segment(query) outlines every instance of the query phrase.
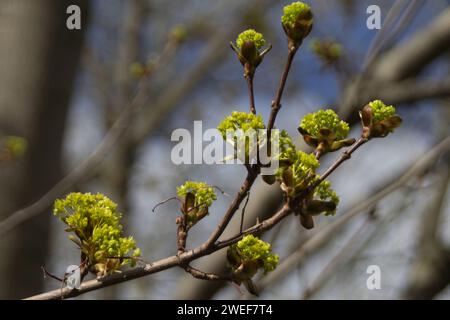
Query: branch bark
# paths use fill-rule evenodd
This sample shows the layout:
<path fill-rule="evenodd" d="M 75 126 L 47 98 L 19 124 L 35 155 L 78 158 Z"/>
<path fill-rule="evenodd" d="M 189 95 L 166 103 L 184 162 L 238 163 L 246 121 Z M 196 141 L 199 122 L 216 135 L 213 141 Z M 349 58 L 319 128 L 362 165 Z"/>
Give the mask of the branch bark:
<path fill-rule="evenodd" d="M 299 264 L 303 263 L 310 255 L 316 252 L 345 227 L 350 220 L 362 213 L 367 211 L 379 202 L 383 198 L 407 183 L 411 178 L 419 175 L 425 171 L 436 162 L 439 157 L 450 150 L 450 136 L 442 141 L 430 150 L 407 169 L 397 178 L 384 187 L 377 193 L 368 199 L 355 206 L 349 211 L 337 220 L 319 230 L 293 253 L 282 261 L 278 267 L 264 278 L 257 284 L 261 291 L 270 284 L 279 280 L 283 277 L 288 274 L 291 269 Z"/>

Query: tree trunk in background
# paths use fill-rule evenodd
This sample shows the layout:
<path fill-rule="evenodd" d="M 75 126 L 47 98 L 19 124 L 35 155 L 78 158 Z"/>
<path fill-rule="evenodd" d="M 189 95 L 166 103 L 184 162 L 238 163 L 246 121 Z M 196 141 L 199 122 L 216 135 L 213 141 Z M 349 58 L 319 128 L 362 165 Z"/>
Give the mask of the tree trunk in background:
<path fill-rule="evenodd" d="M 87 0 L 1 0 L 0 5 L 0 133 L 25 137 L 29 143 L 26 154 L 22 159 L 0 164 L 0 219 L 3 219 L 13 212 L 35 201 L 61 178 L 62 170 L 61 159 L 62 143 L 67 113 L 81 50 L 83 31 L 86 27 L 86 14 Z M 45 264 L 49 246 L 49 228 L 50 210 L 29 221 L 4 236 L 0 241 L 1 258 L 0 263 L 0 298 L 18 298 L 37 293 L 43 289 L 43 279 L 40 267 Z M 73 3 L 79 5 L 82 10 L 82 30 L 69 31 L 66 27 L 66 8 Z"/>

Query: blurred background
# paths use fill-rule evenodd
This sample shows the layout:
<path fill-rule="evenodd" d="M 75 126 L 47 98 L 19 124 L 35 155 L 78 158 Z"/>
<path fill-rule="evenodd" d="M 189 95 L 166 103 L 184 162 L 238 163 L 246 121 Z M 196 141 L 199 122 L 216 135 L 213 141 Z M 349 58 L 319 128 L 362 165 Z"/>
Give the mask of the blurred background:
<path fill-rule="evenodd" d="M 152 206 L 176 193 L 176 187 L 188 179 L 204 181 L 218 186 L 232 196 L 219 196 L 208 216 L 189 233 L 188 247 L 203 243 L 220 219 L 245 177 L 245 168 L 237 165 L 174 165 L 171 161 L 171 132 L 177 128 L 193 129 L 193 120 L 203 120 L 203 128 L 213 128 L 233 110 L 248 111 L 248 99 L 242 67 L 228 45 L 243 29 L 256 28 L 273 47 L 255 74 L 256 107 L 266 120 L 287 52 L 286 39 L 279 21 L 287 1 L 191 0 L 0 0 L 0 253 L 0 299 L 22 298 L 61 286 L 54 279 L 44 278 L 40 267 L 62 276 L 68 265 L 79 264 L 79 252 L 67 238 L 63 224 L 51 214 L 52 201 L 72 191 L 104 193 L 120 205 L 126 233 L 135 237 L 145 260 L 151 261 L 175 254 L 178 202 L 168 203 L 152 213 Z M 450 299 L 450 264 L 449 141 L 450 105 L 450 2 L 445 0 L 421 1 L 398 1 L 310 0 L 315 17 L 315 26 L 296 56 L 276 126 L 287 130 L 302 149 L 308 150 L 295 130 L 305 113 L 331 107 L 354 126 L 350 136 L 359 136 L 358 109 L 376 98 L 395 105 L 404 125 L 385 139 L 376 139 L 363 147 L 330 178 L 341 199 L 336 216 L 318 218 L 315 229 L 308 231 L 301 227 L 297 217 L 291 216 L 262 236 L 280 256 L 280 268 L 257 281 L 263 299 Z M 86 294 L 77 299 L 197 299 L 250 298 L 227 283 L 197 280 L 177 268 Z M 251 193 L 245 220 L 247 227 L 273 214 L 282 202 L 279 188 L 266 186 L 259 178 Z M 226 272 L 223 250 L 193 263 L 205 271 Z M 81 8 L 81 30 L 66 29 L 67 7 L 74 4 Z M 369 30 L 366 25 L 368 5 L 380 6 L 382 30 Z M 371 264 L 381 269 L 381 289 L 369 290 L 366 285 Z M 330 154 L 323 158 L 322 171 L 339 155 Z M 225 235 L 237 233 L 239 221 L 232 221 Z"/>

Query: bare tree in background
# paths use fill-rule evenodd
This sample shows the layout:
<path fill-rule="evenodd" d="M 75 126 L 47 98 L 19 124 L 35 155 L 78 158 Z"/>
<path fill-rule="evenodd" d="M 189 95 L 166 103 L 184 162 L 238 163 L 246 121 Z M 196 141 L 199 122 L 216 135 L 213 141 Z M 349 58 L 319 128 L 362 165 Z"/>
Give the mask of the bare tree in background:
<path fill-rule="evenodd" d="M 53 1 L 49 0 L 30 1 L 26 0 L 2 0 L 0 5 L 0 129 L 2 134 L 22 136 L 28 141 L 28 149 L 23 160 L 0 164 L 0 216 L 3 220 L 12 212 L 34 202 L 61 178 L 62 170 L 61 153 L 67 114 L 81 50 L 84 31 L 87 26 L 86 14 L 87 0 L 76 1 L 64 0 Z M 43 289 L 43 278 L 35 275 L 45 263 L 49 247 L 49 227 L 50 215 L 46 212 L 27 222 L 2 238 L 0 245 L 2 256 L 0 260 L 0 298 L 18 298 Z M 66 8 L 72 4 L 77 4 L 82 8 L 83 27 L 81 31 L 69 31 L 66 26 Z"/>
<path fill-rule="evenodd" d="M 103 112 L 106 135 L 113 129 L 115 122 L 128 107 L 138 86 L 129 75 L 130 64 L 148 55 L 147 48 L 172 61 L 162 61 L 145 91 L 146 99 L 125 123 L 121 131 L 99 157 L 93 151 L 97 165 L 106 157 L 103 167 L 92 166 L 49 197 L 54 199 L 79 186 L 86 188 L 94 181 L 118 202 L 127 219 L 125 225 L 132 225 L 134 210 L 130 188 L 136 165 L 140 159 L 139 151 L 152 142 L 159 131 L 167 130 L 169 122 L 187 110 L 186 103 L 195 93 L 202 92 L 209 82 L 217 82 L 217 75 L 212 73 L 227 64 L 227 45 L 245 25 L 263 27 L 257 16 L 280 4 L 259 0 L 257 11 L 253 2 L 225 1 L 215 10 L 218 16 L 223 12 L 235 19 L 224 27 L 206 23 L 203 16 L 185 22 L 190 35 L 202 44 L 186 68 L 177 68 L 180 58 L 175 50 L 164 51 L 164 44 L 170 36 L 168 24 L 153 22 L 156 32 L 150 38 L 142 39 L 148 18 L 163 19 L 166 14 L 164 2 L 133 0 L 123 2 L 123 11 L 116 13 L 119 36 L 112 48 L 114 59 L 104 62 L 100 54 L 89 52 L 84 68 L 105 91 L 97 102 Z M 0 54 L 0 134 L 12 134 L 25 137 L 28 141 L 29 149 L 24 159 L 6 164 L 0 163 L 0 220 L 5 219 L 7 215 L 36 201 L 60 180 L 62 171 L 61 150 L 67 112 L 86 24 L 85 14 L 82 31 L 68 31 L 65 27 L 65 8 L 76 1 L 50 1 L 5 0 L 0 3 L 0 31 Z M 335 102 L 342 117 L 354 125 L 358 119 L 357 109 L 371 99 L 380 98 L 391 104 L 407 105 L 413 109 L 416 102 L 433 100 L 450 96 L 450 78 L 428 79 L 422 76 L 427 67 L 440 60 L 450 47 L 449 7 L 401 42 L 396 41 L 413 21 L 423 1 L 390 1 L 386 7 L 391 8 L 390 17 L 386 17 L 387 34 L 382 42 L 375 41 L 368 53 L 363 70 L 349 68 L 354 72 L 336 72 L 341 90 Z M 49 211 L 39 210 L 30 215 L 31 219 L 1 238 L 0 247 L 4 253 L 0 263 L 0 297 L 14 298 L 28 296 L 43 289 L 39 268 L 48 259 Z M 443 181 L 441 191 L 424 222 L 433 221 L 432 228 L 417 231 L 425 241 L 418 246 L 417 261 L 403 297 L 412 298 L 433 298 L 448 285 L 448 249 L 437 236 L 439 215 L 443 215 L 443 205 L 446 189 Z M 375 202 L 362 203 L 358 214 L 354 211 L 312 234 L 294 236 L 289 242 L 284 274 L 276 275 L 280 279 L 298 269 L 309 259 L 320 255 L 347 225 L 350 218 L 373 210 L 383 197 L 376 196 L 396 179 L 387 179 L 386 183 L 374 188 Z M 245 228 L 272 216 L 280 206 L 282 198 L 278 188 L 256 185 L 251 195 L 245 218 Z M 172 296 L 185 299 L 212 298 L 223 289 L 226 282 L 201 281 L 184 274 L 175 274 L 180 283 Z M 197 265 L 200 269 L 220 274 L 227 272 L 224 251 L 202 258 Z M 312 297 L 329 278 L 324 271 L 314 283 L 315 288 L 302 297 Z M 237 233 L 241 221 L 235 216 L 222 238 L 228 238 Z M 98 291 L 102 297 L 117 298 L 123 285 Z M 423 169 L 406 176 L 411 179 L 433 171 L 434 156 Z M 342 1 L 349 20 L 355 12 L 356 1 Z M 164 242 L 169 247 L 171 238 L 161 238 L 161 243 L 146 243 L 141 246 L 156 247 Z M 284 229 L 274 229 L 267 237 L 278 240 Z M 335 259 L 330 258 L 329 268 L 338 268 Z M 343 266 L 354 256 L 338 261 Z M 81 8 L 86 9 L 87 1 L 80 1 Z M 269 276 L 263 288 L 273 283 Z M 307 66 L 304 62 L 300 67 L 300 75 Z M 401 185 L 395 184 L 395 191 L 406 183 L 403 179 Z M 296 84 L 288 92 L 297 90 L 301 86 Z M 318 1 L 318 6 L 323 9 L 324 1 Z M 14 280 L 10 274 L 20 274 Z M 164 223 L 173 221 L 171 215 Z M 421 282 L 417 274 L 424 274 Z M 239 89 L 240 83 L 232 84 Z"/>

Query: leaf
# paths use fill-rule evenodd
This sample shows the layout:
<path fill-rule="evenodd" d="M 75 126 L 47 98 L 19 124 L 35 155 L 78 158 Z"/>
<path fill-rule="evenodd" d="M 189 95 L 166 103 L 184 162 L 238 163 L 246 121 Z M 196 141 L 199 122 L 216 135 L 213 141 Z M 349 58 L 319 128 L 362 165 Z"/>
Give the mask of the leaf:
<path fill-rule="evenodd" d="M 331 201 L 313 200 L 309 200 L 306 204 L 306 210 L 307 214 L 312 215 L 318 215 L 326 211 L 333 211 L 337 208 L 335 203 Z"/>
<path fill-rule="evenodd" d="M 263 181 L 270 185 L 272 185 L 276 180 L 276 179 L 275 175 L 262 175 L 262 177 Z"/>
<path fill-rule="evenodd" d="M 308 214 L 300 214 L 300 222 L 303 227 L 309 230 L 313 228 L 314 228 L 314 221 L 312 216 Z"/>
<path fill-rule="evenodd" d="M 189 214 L 193 209 L 195 206 L 195 196 L 193 193 L 189 192 L 188 192 L 185 197 L 184 208 L 184 210 L 183 210 L 185 214 Z"/>

